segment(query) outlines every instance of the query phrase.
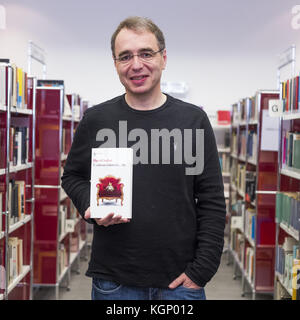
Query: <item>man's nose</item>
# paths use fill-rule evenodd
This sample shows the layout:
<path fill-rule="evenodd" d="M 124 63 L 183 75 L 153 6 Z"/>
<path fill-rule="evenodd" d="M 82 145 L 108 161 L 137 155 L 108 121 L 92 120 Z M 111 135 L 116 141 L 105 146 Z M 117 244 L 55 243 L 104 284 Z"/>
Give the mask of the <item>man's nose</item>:
<path fill-rule="evenodd" d="M 136 70 L 137 69 L 141 69 L 143 66 L 143 64 L 138 56 L 134 55 L 136 56 L 133 56 L 132 61 L 132 68 Z"/>

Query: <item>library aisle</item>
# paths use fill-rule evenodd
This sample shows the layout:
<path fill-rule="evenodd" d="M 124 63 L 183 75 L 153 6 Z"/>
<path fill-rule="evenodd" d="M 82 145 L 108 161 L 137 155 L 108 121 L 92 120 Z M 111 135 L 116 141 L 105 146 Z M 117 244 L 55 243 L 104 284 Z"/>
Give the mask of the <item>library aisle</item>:
<path fill-rule="evenodd" d="M 222 258 L 220 266 L 217 273 L 205 288 L 207 300 L 251 300 L 251 295 L 241 296 L 241 279 L 233 280 L 233 266 L 228 264 L 227 252 L 224 252 Z M 84 276 L 88 266 L 88 262 L 83 256 L 80 261 L 80 274 L 72 271 L 69 290 L 60 287 L 59 294 L 59 300 L 91 300 L 91 278 Z M 55 300 L 55 290 L 50 288 L 41 288 L 36 292 L 34 294 L 34 300 Z M 259 295 L 255 298 L 258 300 L 271 300 L 273 297 L 266 295 Z M 91 253 L 88 250 L 88 255 Z"/>

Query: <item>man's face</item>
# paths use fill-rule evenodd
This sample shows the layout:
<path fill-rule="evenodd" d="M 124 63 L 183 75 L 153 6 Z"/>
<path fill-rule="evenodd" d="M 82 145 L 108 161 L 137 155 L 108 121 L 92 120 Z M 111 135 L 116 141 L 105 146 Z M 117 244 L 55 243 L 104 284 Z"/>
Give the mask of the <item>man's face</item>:
<path fill-rule="evenodd" d="M 129 61 L 125 63 L 119 61 L 115 61 L 115 66 L 121 82 L 125 87 L 127 94 L 135 95 L 152 94 L 160 93 L 160 82 L 162 71 L 166 65 L 166 53 L 165 49 L 161 52 L 164 54 L 159 53 L 155 54 L 149 61 L 144 61 L 137 56 L 135 56 Z M 145 52 L 155 52 L 159 51 L 158 43 L 154 34 L 147 31 L 136 32 L 128 29 L 122 29 L 117 36 L 115 42 L 115 57 L 117 58 L 121 57 L 125 54 L 131 54 L 136 55 Z"/>

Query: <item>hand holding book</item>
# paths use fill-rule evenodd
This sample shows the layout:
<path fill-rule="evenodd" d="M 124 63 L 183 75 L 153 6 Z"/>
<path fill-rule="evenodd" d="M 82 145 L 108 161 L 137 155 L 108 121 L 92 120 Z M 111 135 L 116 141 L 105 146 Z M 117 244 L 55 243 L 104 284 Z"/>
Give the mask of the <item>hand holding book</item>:
<path fill-rule="evenodd" d="M 94 219 L 98 225 L 108 227 L 106 226 L 117 224 L 126 223 L 130 222 L 130 219 L 123 219 L 122 216 L 118 215 L 114 216 L 114 213 L 111 213 L 109 214 L 103 218 L 94 218 Z M 91 215 L 90 208 L 90 206 L 85 212 L 85 219 L 89 219 Z"/>

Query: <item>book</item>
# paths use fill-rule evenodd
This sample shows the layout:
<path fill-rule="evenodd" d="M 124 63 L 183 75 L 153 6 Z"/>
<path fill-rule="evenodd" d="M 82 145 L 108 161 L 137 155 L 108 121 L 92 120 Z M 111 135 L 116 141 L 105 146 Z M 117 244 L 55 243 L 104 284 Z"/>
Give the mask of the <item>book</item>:
<path fill-rule="evenodd" d="M 102 218 L 111 213 L 122 216 L 122 218 L 132 218 L 132 190 L 133 168 L 133 149 L 129 148 L 92 148 L 91 175 L 91 183 L 90 202 L 91 218 Z"/>
<path fill-rule="evenodd" d="M 300 133 L 293 133 L 293 144 L 292 161 L 292 166 L 295 168 L 300 169 Z"/>
<path fill-rule="evenodd" d="M 9 249 L 9 282 L 10 284 L 17 275 L 18 275 L 17 271 L 18 259 L 18 238 L 16 237 L 10 237 L 8 241 Z"/>

